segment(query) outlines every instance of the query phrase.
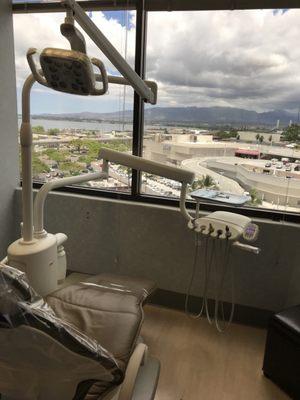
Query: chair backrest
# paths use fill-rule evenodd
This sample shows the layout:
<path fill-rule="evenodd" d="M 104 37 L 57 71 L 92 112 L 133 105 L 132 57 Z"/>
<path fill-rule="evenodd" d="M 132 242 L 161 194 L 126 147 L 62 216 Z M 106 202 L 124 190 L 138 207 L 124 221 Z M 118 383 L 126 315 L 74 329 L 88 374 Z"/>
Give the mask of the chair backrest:
<path fill-rule="evenodd" d="M 57 317 L 51 307 L 29 286 L 24 273 L 8 266 L 0 265 L 0 393 L 15 398 L 26 400 L 40 399 L 49 400 L 83 399 L 91 386 L 95 383 L 100 386 L 103 394 L 108 392 L 123 381 L 123 373 L 113 356 L 96 341 L 90 338 L 73 326 Z"/>

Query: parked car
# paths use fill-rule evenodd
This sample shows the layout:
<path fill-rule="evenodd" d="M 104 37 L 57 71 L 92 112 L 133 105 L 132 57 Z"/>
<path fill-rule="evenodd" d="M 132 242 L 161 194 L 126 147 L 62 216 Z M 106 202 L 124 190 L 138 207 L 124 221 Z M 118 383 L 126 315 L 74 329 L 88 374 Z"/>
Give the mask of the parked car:
<path fill-rule="evenodd" d="M 281 160 L 284 165 L 287 165 L 289 162 L 290 161 L 289 158 L 287 158 L 283 157 Z"/>
<path fill-rule="evenodd" d="M 272 166 L 271 162 L 266 162 L 265 166 L 266 168 L 270 168 Z"/>
<path fill-rule="evenodd" d="M 292 144 L 287 144 L 286 147 L 290 148 L 294 148 L 298 145 L 295 143 L 290 143 Z"/>

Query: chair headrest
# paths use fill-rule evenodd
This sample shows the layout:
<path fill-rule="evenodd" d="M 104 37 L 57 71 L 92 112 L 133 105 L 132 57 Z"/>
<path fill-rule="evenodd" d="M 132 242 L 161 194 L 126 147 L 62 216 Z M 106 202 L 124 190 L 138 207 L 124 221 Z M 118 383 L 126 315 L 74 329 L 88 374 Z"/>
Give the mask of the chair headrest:
<path fill-rule="evenodd" d="M 0 264 L 0 328 L 12 329 L 24 325 L 34 328 L 45 333 L 73 352 L 89 358 L 100 363 L 108 369 L 114 371 L 114 375 L 117 382 L 123 379 L 123 371 L 120 370 L 117 363 L 112 354 L 105 349 L 95 340 L 91 338 L 71 324 L 57 316 L 53 310 L 43 298 L 36 293 L 27 280 L 26 274 L 12 267 Z"/>

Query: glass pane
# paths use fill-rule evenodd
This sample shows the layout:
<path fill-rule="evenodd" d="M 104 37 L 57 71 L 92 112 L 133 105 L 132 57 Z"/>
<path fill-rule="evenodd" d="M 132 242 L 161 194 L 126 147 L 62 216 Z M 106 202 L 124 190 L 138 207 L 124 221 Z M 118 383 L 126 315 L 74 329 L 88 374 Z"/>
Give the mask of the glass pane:
<path fill-rule="evenodd" d="M 108 147 L 119 151 L 132 153 L 132 130 L 133 90 L 129 87 L 110 84 L 108 92 L 105 96 L 78 96 L 55 91 L 35 83 L 32 92 L 31 105 L 31 120 L 33 128 L 34 144 L 33 162 L 34 176 L 35 181 L 42 182 L 62 177 L 100 171 L 102 165 L 99 155 L 99 150 L 103 147 Z M 21 122 L 21 92 L 24 81 L 30 72 L 26 58 L 26 52 L 31 46 L 42 50 L 47 47 L 60 48 L 70 48 L 67 41 L 60 33 L 60 25 L 64 20 L 65 14 L 61 13 L 51 14 L 14 14 L 16 71 L 19 119 L 19 126 Z M 135 35 L 135 11 L 117 11 L 115 12 L 91 12 L 90 17 L 129 63 L 134 67 Z M 103 181 L 91 182 L 84 184 L 92 187 L 126 191 L 130 191 L 131 179 L 124 179 L 123 170 L 112 166 L 110 179 Z M 102 59 L 109 75 L 120 75 L 116 69 L 91 41 L 85 34 L 88 56 Z"/>
<path fill-rule="evenodd" d="M 224 192 L 240 196 L 248 196 L 250 206 L 292 211 L 300 210 L 300 129 L 299 120 L 300 98 L 300 52 L 297 45 L 300 31 L 298 25 L 300 10 L 252 10 L 247 11 L 175 12 L 149 12 L 147 55 L 147 79 L 154 79 L 158 84 L 158 105 L 152 106 L 146 105 L 145 120 L 144 157 L 171 165 L 187 168 L 196 173 L 196 180 L 193 187 Z M 155 184 L 154 189 L 158 195 L 173 196 L 175 192 Z"/>
<path fill-rule="evenodd" d="M 181 183 L 177 182 L 170 179 L 160 177 L 152 174 L 146 173 L 142 173 L 142 184 L 141 188 L 142 192 L 148 195 L 162 196 L 175 197 L 175 198 L 180 196 Z"/>

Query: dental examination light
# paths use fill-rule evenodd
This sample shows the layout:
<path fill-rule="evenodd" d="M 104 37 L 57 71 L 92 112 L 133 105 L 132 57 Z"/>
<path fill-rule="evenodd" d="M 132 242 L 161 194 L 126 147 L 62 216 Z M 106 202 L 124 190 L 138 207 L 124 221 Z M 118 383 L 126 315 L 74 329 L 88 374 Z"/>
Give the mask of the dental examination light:
<path fill-rule="evenodd" d="M 32 87 L 35 82 L 57 91 L 85 96 L 98 96 L 103 95 L 107 92 L 109 84 L 130 85 L 146 103 L 156 104 L 157 86 L 155 82 L 142 80 L 123 58 L 81 8 L 74 0 L 64 0 L 60 2 L 66 13 L 65 22 L 61 26 L 61 33 L 69 41 L 71 49 L 46 48 L 39 53 L 35 48 L 28 49 L 27 58 L 31 71 L 23 86 L 22 95 L 22 122 L 20 130 L 20 136 L 22 167 L 22 211 L 23 221 L 21 227 L 22 238 L 9 245 L 7 256 L 5 260 L 8 264 L 25 272 L 33 286 L 42 296 L 55 290 L 59 281 L 64 280 L 66 269 L 66 258 L 63 245 L 67 237 L 64 233 L 55 235 L 45 232 L 43 222 L 43 210 L 46 197 L 50 190 L 67 185 L 81 183 L 95 179 L 102 179 L 108 176 L 103 172 L 62 179 L 46 183 L 37 195 L 33 208 L 32 173 L 32 133 L 30 119 L 30 95 Z M 123 76 L 108 76 L 104 65 L 101 60 L 89 57 L 86 53 L 86 45 L 84 37 L 74 24 L 76 20 L 97 46 Z M 94 67 L 98 69 L 97 73 L 94 72 Z"/>
<path fill-rule="evenodd" d="M 73 94 L 86 95 L 102 95 L 106 93 L 108 88 L 109 83 L 115 84 L 128 85 L 132 86 L 133 88 L 145 102 L 156 104 L 157 98 L 157 84 L 152 81 L 144 81 L 131 67 L 100 30 L 86 14 L 83 9 L 79 6 L 75 0 L 62 0 L 61 5 L 66 11 L 66 15 L 65 21 L 61 26 L 61 33 L 70 42 L 71 50 L 51 48 L 46 48 L 39 54 L 36 48 L 29 49 L 27 56 L 28 62 L 35 80 L 41 84 L 59 91 Z M 86 45 L 84 37 L 78 29 L 74 26 L 75 20 L 82 28 L 101 51 L 116 68 L 122 76 L 108 76 L 104 65 L 101 60 L 94 58 L 89 58 L 86 53 Z M 93 65 L 99 69 L 100 74 L 94 74 Z M 97 86 L 99 82 L 102 82 L 102 87 Z"/>
<path fill-rule="evenodd" d="M 191 193 L 191 197 L 195 199 L 196 203 L 196 213 L 194 219 L 191 216 L 187 226 L 195 232 L 195 249 L 193 265 L 191 276 L 186 295 L 185 304 L 185 310 L 188 315 L 194 318 L 199 318 L 205 312 L 207 318 L 210 324 L 215 324 L 217 331 L 222 332 L 229 326 L 233 319 L 234 313 L 234 275 L 233 266 L 230 261 L 231 249 L 236 248 L 255 254 L 259 254 L 260 248 L 247 244 L 242 243 L 238 240 L 242 238 L 246 241 L 251 242 L 256 240 L 258 236 L 259 230 L 258 226 L 252 222 L 250 218 L 242 215 L 230 212 L 220 211 L 213 212 L 200 218 L 199 212 L 201 200 L 210 198 L 221 203 L 226 203 L 232 206 L 241 206 L 249 200 L 248 196 L 238 196 L 233 194 L 218 192 L 206 189 L 201 189 Z M 203 269 L 203 289 L 202 304 L 198 314 L 191 314 L 189 310 L 189 299 L 195 278 L 199 255 L 199 246 L 203 251 L 203 256 L 201 260 Z M 231 307 L 227 325 L 225 322 L 224 305 L 222 300 L 226 277 L 229 274 L 230 276 Z M 214 288 L 214 309 L 212 314 L 208 305 L 209 291 L 211 284 Z M 220 323 L 220 313 L 223 324 Z"/>

